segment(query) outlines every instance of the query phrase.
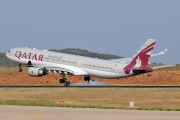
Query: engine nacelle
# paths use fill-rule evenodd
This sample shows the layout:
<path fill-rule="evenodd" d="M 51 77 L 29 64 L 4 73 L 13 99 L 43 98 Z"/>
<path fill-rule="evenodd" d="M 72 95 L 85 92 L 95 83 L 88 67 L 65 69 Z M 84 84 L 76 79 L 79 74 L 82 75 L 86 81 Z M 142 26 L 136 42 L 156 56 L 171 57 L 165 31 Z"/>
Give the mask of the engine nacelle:
<path fill-rule="evenodd" d="M 91 77 L 90 76 L 86 76 L 85 75 L 84 80 L 87 81 L 91 80 Z"/>
<path fill-rule="evenodd" d="M 46 68 L 40 68 L 30 67 L 28 70 L 28 74 L 31 76 L 37 76 L 35 77 L 46 75 L 47 73 L 47 72 Z"/>

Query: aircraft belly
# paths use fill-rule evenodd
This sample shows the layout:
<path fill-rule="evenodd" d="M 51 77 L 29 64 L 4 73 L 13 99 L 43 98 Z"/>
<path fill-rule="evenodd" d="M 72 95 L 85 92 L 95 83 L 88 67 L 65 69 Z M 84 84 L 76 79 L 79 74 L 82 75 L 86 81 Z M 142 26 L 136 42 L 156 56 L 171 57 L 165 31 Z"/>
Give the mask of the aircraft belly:
<path fill-rule="evenodd" d="M 119 78 L 129 76 L 125 74 L 124 74 L 109 72 L 96 70 L 83 68 L 82 70 L 88 73 L 90 77 L 91 76 L 103 78 Z"/>

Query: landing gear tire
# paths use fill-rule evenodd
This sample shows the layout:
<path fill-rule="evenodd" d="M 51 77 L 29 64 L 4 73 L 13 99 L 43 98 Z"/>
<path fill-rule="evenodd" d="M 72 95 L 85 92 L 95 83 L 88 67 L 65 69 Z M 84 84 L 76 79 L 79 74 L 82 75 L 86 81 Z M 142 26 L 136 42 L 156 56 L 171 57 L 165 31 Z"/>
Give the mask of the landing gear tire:
<path fill-rule="evenodd" d="M 60 83 L 64 83 L 65 82 L 64 79 L 60 79 L 59 82 Z"/>
<path fill-rule="evenodd" d="M 21 64 L 18 64 L 18 72 L 22 72 L 22 69 Z"/>
<path fill-rule="evenodd" d="M 62 75 L 62 79 L 61 79 L 58 81 L 62 84 L 64 84 L 64 86 L 70 86 L 71 82 L 69 81 L 67 81 L 67 79 L 65 75 L 65 71 L 64 73 L 63 71 L 59 74 Z"/>
<path fill-rule="evenodd" d="M 64 82 L 64 86 L 70 86 L 71 82 L 70 84 L 70 81 L 66 82 Z"/>
<path fill-rule="evenodd" d="M 22 72 L 22 68 L 20 66 L 18 69 L 18 72 Z"/>
<path fill-rule="evenodd" d="M 68 86 L 72 85 L 71 84 L 70 80 L 69 82 L 68 80 Z"/>
<path fill-rule="evenodd" d="M 64 82 L 64 86 L 67 86 L 67 82 Z"/>

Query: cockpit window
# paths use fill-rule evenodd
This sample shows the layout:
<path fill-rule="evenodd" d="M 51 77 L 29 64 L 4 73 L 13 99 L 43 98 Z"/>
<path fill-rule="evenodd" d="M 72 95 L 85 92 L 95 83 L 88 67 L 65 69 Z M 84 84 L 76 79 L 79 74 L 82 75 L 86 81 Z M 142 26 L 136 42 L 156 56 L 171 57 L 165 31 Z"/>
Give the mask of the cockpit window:
<path fill-rule="evenodd" d="M 8 52 L 10 53 L 10 49 Z"/>

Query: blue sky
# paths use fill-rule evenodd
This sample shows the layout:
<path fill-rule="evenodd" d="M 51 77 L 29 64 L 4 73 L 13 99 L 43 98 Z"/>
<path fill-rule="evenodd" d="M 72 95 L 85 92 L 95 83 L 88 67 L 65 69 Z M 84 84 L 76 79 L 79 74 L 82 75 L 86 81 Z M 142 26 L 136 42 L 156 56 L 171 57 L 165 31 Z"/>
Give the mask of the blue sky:
<path fill-rule="evenodd" d="M 30 1 L 22 0 L 0 0 L 0 51 L 5 52 L 14 47 L 30 47 L 42 49 L 52 49 L 75 48 L 80 48 L 95 52 L 113 54 L 125 57 L 129 57 L 133 56 L 143 43 L 149 38 L 153 38 L 157 40 L 157 43 L 153 52 L 156 53 L 166 48 L 170 49 L 165 55 L 151 58 L 151 62 L 170 64 L 180 64 L 180 55 L 179 51 L 180 45 L 180 0 L 28 0 Z"/>

